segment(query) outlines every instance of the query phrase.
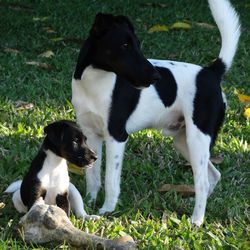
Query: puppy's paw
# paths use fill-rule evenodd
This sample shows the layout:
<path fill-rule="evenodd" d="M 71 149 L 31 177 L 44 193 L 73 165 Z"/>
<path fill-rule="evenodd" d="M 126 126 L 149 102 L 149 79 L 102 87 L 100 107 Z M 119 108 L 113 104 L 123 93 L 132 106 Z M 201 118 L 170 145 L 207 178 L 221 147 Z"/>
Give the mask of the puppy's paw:
<path fill-rule="evenodd" d="M 86 215 L 82 218 L 85 220 L 90 221 L 96 221 L 101 219 L 101 216 L 95 215 Z"/>

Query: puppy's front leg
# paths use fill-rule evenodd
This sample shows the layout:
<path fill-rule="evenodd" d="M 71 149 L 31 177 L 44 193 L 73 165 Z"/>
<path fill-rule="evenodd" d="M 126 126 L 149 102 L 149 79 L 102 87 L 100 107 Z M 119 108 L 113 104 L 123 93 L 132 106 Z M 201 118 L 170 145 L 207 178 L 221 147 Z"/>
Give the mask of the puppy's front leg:
<path fill-rule="evenodd" d="M 65 193 L 61 195 L 62 194 L 58 194 L 56 197 L 56 205 L 62 209 L 63 209 L 69 218 L 70 214 L 70 204 L 68 198 L 68 194 L 66 191 Z"/>
<path fill-rule="evenodd" d="M 105 201 L 102 207 L 99 211 L 100 214 L 103 214 L 107 212 L 113 212 L 117 203 L 120 192 L 120 183 L 122 164 L 125 146 L 127 142 L 119 142 L 115 140 L 111 137 L 110 137 L 106 139 L 106 164 L 105 185 Z"/>

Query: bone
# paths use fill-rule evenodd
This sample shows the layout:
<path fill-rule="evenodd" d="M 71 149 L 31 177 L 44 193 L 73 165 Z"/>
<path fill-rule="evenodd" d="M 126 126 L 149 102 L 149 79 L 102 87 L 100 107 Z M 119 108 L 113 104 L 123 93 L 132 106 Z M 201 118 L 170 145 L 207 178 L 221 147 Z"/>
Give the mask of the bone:
<path fill-rule="evenodd" d="M 115 240 L 111 240 L 100 237 L 83 232 L 73 226 L 66 214 L 62 209 L 58 207 L 53 205 L 40 204 L 38 205 L 34 205 L 29 211 L 29 212 L 22 217 L 19 223 L 21 235 L 25 241 L 32 243 L 39 244 L 50 242 L 63 242 L 64 240 L 74 247 L 80 249 L 95 249 L 102 250 L 100 249 L 111 250 L 137 250 L 135 243 L 131 237 L 121 237 Z"/>

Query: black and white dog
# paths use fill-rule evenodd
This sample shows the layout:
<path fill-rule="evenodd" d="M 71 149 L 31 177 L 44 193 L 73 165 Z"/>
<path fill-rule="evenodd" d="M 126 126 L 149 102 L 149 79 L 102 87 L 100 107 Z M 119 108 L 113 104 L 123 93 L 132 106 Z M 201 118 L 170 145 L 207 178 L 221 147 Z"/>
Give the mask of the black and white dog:
<path fill-rule="evenodd" d="M 126 17 L 107 14 L 98 14 L 88 36 L 81 49 L 72 81 L 72 102 L 77 116 L 77 120 L 87 138 L 88 144 L 97 152 L 98 158 L 93 168 L 87 170 L 87 192 L 95 200 L 101 184 L 100 171 L 102 148 L 102 142 L 105 141 L 106 151 L 105 201 L 99 212 L 103 214 L 114 210 L 120 193 L 120 178 L 125 145 L 129 134 L 145 128 L 155 128 L 162 130 L 164 134 L 173 136 L 175 146 L 192 165 L 196 195 L 192 221 L 196 225 L 202 224 L 204 217 L 207 199 L 220 179 L 220 173 L 209 160 L 211 148 L 215 141 L 216 137 L 224 119 L 226 103 L 220 84 L 223 76 L 229 69 L 236 51 L 240 34 L 240 27 L 238 15 L 228 0 L 208 0 L 211 11 L 221 35 L 222 44 L 219 56 L 210 66 L 204 67 L 187 63 L 164 60 L 146 60 L 141 51 L 139 43 L 131 23 Z"/>
<path fill-rule="evenodd" d="M 82 168 L 86 168 L 91 167 L 97 158 L 95 153 L 87 146 L 85 137 L 82 132 L 77 126 L 75 122 L 62 120 L 51 124 L 44 128 L 46 136 L 38 153 L 32 162 L 27 173 L 23 179 L 12 183 L 5 191 L 7 193 L 14 193 L 12 198 L 15 208 L 21 213 L 27 212 L 34 204 L 43 203 L 50 205 L 56 205 L 61 208 L 69 215 L 70 211 L 70 206 L 77 217 L 88 218 L 88 216 L 85 211 L 80 193 L 73 184 L 69 182 L 69 178 L 66 160 Z"/>

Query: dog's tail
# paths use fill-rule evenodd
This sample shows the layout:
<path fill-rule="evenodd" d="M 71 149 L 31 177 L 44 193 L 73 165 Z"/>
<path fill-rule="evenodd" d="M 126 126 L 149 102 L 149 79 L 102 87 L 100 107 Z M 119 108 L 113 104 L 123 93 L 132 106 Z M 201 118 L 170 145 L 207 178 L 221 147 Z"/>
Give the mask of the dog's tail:
<path fill-rule="evenodd" d="M 235 54 L 237 49 L 240 35 L 240 24 L 238 15 L 228 0 L 208 0 L 211 11 L 214 19 L 219 29 L 221 37 L 222 43 L 221 49 L 218 58 L 211 67 L 218 71 L 222 76 L 230 68 Z"/>
<path fill-rule="evenodd" d="M 21 188 L 22 180 L 17 180 L 19 181 L 16 181 L 10 184 L 4 192 L 5 193 L 13 193 L 17 190 Z"/>

